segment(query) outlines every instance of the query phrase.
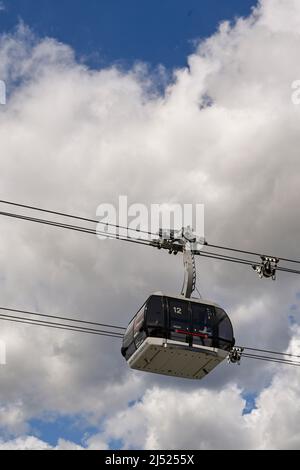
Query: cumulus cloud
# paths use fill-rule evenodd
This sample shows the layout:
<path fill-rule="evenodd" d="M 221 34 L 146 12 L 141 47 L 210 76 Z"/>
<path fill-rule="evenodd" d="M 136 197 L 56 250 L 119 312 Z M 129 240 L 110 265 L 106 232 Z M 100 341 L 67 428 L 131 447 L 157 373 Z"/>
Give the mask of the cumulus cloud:
<path fill-rule="evenodd" d="M 234 385 L 228 385 L 221 390 L 211 390 L 199 387 L 189 392 L 172 387 L 161 387 L 155 386 L 145 392 L 142 398 L 131 405 L 109 416 L 102 425 L 102 429 L 99 433 L 83 439 L 80 445 L 60 439 L 55 447 L 32 436 L 25 436 L 0 443 L 0 449 L 85 449 L 94 450 L 107 449 L 110 442 L 120 442 L 123 449 L 200 449 L 298 449 L 300 441 L 300 430 L 299 415 L 300 411 L 299 390 L 300 371 L 287 367 L 277 371 L 268 387 L 261 392 L 251 413 L 245 413 L 245 400 L 241 389 Z M 300 327 L 293 327 L 294 338 L 287 352 L 293 354 L 300 354 Z"/>
<path fill-rule="evenodd" d="M 242 390 L 230 385 L 223 389 L 214 391 L 205 389 L 194 390 L 189 393 L 171 388 L 161 388 L 155 387 L 145 393 L 142 400 L 136 403 L 131 407 L 118 413 L 106 422 L 103 433 L 92 437 L 86 443 L 96 449 L 98 440 L 100 445 L 103 440 L 118 439 L 123 443 L 123 448 L 172 449 L 299 449 L 300 439 L 300 430 L 299 415 L 300 411 L 299 390 L 300 371 L 287 367 L 274 375 L 271 383 L 257 398 L 255 407 L 250 414 L 244 413 L 245 401 L 242 396 Z M 299 328 L 294 328 L 295 339 L 291 342 L 288 352 L 294 354 L 299 354 L 300 350 Z"/>
<path fill-rule="evenodd" d="M 106 433 L 114 439 L 122 439 L 125 448 L 135 448 L 158 449 L 170 448 L 175 449 L 204 449 L 220 447 L 225 448 L 232 448 L 236 447 L 235 435 L 241 432 L 243 401 L 237 389 L 230 387 L 222 391 L 194 390 L 190 394 L 171 388 L 163 389 L 155 388 L 146 392 L 141 402 L 123 412 L 119 413 L 107 423 Z M 241 439 L 246 447 L 249 442 L 249 436 L 241 433 Z M 96 435 L 89 441 L 95 445 Z M 233 414 L 238 417 L 234 423 L 232 419 Z"/>
<path fill-rule="evenodd" d="M 0 179 L 3 198 L 94 217 L 99 202 L 117 203 L 120 194 L 128 194 L 129 202 L 156 203 L 205 203 L 207 240 L 295 258 L 298 252 L 299 214 L 298 159 L 300 108 L 291 104 L 291 83 L 300 77 L 300 66 L 298 61 L 300 8 L 297 1 L 278 2 L 263 0 L 249 18 L 240 19 L 233 25 L 224 22 L 217 33 L 200 44 L 188 60 L 188 68 L 176 70 L 163 95 L 157 92 L 157 84 L 144 65 L 125 71 L 115 67 L 93 71 L 76 62 L 71 48 L 52 39 L 39 39 L 22 23 L 14 33 L 2 35 L 0 41 L 0 78 L 7 83 L 8 103 L 0 108 Z M 30 431 L 30 419 L 77 414 L 86 425 L 106 426 L 99 445 L 104 446 L 116 435 L 123 439 L 125 446 L 231 448 L 237 444 L 241 447 L 294 447 L 299 440 L 295 415 L 287 414 L 293 426 L 286 421 L 286 439 L 280 442 L 274 428 L 279 425 L 276 401 L 297 398 L 297 374 L 294 389 L 286 391 L 288 373 L 272 366 L 247 362 L 238 368 L 222 365 L 199 384 L 129 371 L 119 352 L 120 343 L 72 333 L 48 331 L 37 327 L 2 324 L 0 337 L 7 342 L 7 365 L 1 368 L 0 415 L 2 432 L 15 435 L 27 445 L 48 445 L 21 437 Z M 159 290 L 178 291 L 181 283 L 181 260 L 143 247 L 126 246 L 114 241 L 101 242 L 85 235 L 1 219 L 0 246 L 1 282 L 1 305 L 74 316 L 125 325 L 150 292 Z M 237 341 L 242 344 L 283 350 L 298 340 L 299 332 L 289 328 L 290 307 L 292 303 L 294 321 L 299 322 L 298 276 L 279 275 L 276 283 L 260 281 L 251 269 L 202 259 L 199 268 L 202 293 L 225 306 L 232 317 Z M 258 393 L 257 409 L 248 417 L 242 417 L 244 390 Z M 158 409 L 168 396 L 170 415 L 164 435 L 158 430 Z M 192 398 L 204 412 L 193 420 L 191 429 L 201 438 L 196 443 L 186 425 L 185 414 L 192 415 Z M 210 396 L 216 404 L 214 415 L 224 427 L 234 430 L 224 435 L 208 414 Z M 261 434 L 260 443 L 253 434 L 253 422 Z M 187 433 L 180 445 L 183 426 Z M 119 416 L 124 424 L 116 429 Z M 98 437 L 93 437 L 90 445 L 96 445 Z M 204 422 L 206 435 L 200 434 Z"/>
<path fill-rule="evenodd" d="M 82 450 L 82 447 L 75 444 L 71 442 L 60 439 L 56 446 L 52 446 L 43 441 L 32 436 L 25 436 L 23 437 L 19 437 L 13 440 L 2 442 L 0 440 L 0 450 Z"/>

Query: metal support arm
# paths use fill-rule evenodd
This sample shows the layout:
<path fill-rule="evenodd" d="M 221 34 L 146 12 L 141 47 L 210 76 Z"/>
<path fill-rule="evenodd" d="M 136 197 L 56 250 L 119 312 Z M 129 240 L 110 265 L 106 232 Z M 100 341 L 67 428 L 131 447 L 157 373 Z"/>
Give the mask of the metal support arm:
<path fill-rule="evenodd" d="M 166 249 L 171 254 L 176 254 L 179 252 L 183 252 L 184 274 L 184 280 L 181 292 L 181 295 L 189 299 L 196 287 L 196 273 L 194 253 L 200 251 L 200 250 L 206 242 L 204 238 L 197 237 L 193 232 L 190 226 L 177 231 L 173 230 L 159 230 L 158 239 L 152 240 L 151 245 L 156 247 L 159 249 Z"/>
<path fill-rule="evenodd" d="M 190 298 L 192 293 L 195 289 L 196 283 L 196 277 L 195 260 L 194 255 L 191 249 L 189 242 L 187 242 L 184 247 L 183 251 L 184 275 L 184 280 L 181 292 L 181 295 L 187 298 Z"/>

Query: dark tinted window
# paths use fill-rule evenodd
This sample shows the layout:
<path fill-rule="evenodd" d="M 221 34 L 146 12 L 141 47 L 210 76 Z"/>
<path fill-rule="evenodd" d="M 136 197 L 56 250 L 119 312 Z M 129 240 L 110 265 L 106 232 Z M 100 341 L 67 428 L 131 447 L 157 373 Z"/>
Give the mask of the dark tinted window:
<path fill-rule="evenodd" d="M 128 326 L 124 336 L 123 342 L 123 346 L 126 347 L 130 346 L 129 345 L 133 340 L 133 327 L 134 321 L 132 320 Z"/>
<path fill-rule="evenodd" d="M 157 296 L 153 296 L 148 300 L 147 304 L 147 308 L 146 312 L 147 318 L 147 326 L 159 327 L 163 327 L 164 325 L 164 319 L 163 310 L 162 297 Z"/>
<path fill-rule="evenodd" d="M 165 337 L 165 321 L 164 316 L 163 301 L 162 297 L 156 296 L 152 296 L 148 301 L 146 305 L 146 313 L 147 333 L 149 336 L 156 337 Z"/>
<path fill-rule="evenodd" d="M 213 328 L 213 324 L 215 317 L 215 311 L 213 306 L 205 305 L 206 304 L 191 303 L 192 315 L 192 326 L 193 340 L 193 344 L 206 346 L 211 347 L 212 345 Z"/>
<path fill-rule="evenodd" d="M 168 300 L 169 315 L 170 329 L 170 338 L 176 341 L 189 342 L 189 337 L 184 333 L 190 331 L 190 319 L 189 302 L 170 298 Z"/>
<path fill-rule="evenodd" d="M 195 332 L 204 333 L 208 335 L 212 335 L 212 330 L 215 313 L 213 307 L 209 305 L 194 303 L 191 304 L 192 310 L 192 331 Z"/>
<path fill-rule="evenodd" d="M 138 348 L 143 341 L 146 335 L 145 333 L 144 320 L 145 304 L 139 311 L 136 316 L 134 320 L 134 339 L 136 347 Z"/>
<path fill-rule="evenodd" d="M 143 329 L 144 321 L 144 312 L 145 306 L 143 306 L 139 311 L 136 316 L 134 320 L 134 336 L 138 333 Z"/>
<path fill-rule="evenodd" d="M 189 307 L 189 301 L 183 301 L 175 299 L 169 299 L 169 311 L 171 326 L 171 328 L 181 329 L 186 330 L 190 330 L 190 319 L 188 305 Z"/>
<path fill-rule="evenodd" d="M 233 331 L 231 323 L 225 311 L 220 308 L 216 308 L 217 318 L 217 322 L 216 322 L 218 330 L 219 343 L 219 347 L 223 349 L 230 349 L 231 345 L 232 345 L 234 340 L 233 337 Z"/>
<path fill-rule="evenodd" d="M 123 339 L 123 343 L 121 351 L 122 353 L 125 357 L 127 359 L 133 354 L 136 349 L 134 342 L 133 336 L 134 320 L 132 320 L 128 326 Z"/>

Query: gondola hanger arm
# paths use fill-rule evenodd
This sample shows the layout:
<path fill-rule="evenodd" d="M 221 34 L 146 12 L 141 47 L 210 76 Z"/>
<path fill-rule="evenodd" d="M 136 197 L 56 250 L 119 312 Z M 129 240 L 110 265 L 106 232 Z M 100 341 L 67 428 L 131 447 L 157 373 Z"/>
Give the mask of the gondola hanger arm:
<path fill-rule="evenodd" d="M 183 253 L 184 274 L 184 278 L 181 295 L 186 298 L 190 298 L 196 286 L 196 274 L 194 252 L 199 251 L 203 246 L 206 243 L 204 238 L 197 237 L 194 233 L 192 228 L 189 226 L 180 230 L 159 230 L 158 239 L 152 240 L 151 245 L 156 247 L 159 249 L 163 249 L 168 250 L 169 254 L 176 254 L 179 252 Z"/>

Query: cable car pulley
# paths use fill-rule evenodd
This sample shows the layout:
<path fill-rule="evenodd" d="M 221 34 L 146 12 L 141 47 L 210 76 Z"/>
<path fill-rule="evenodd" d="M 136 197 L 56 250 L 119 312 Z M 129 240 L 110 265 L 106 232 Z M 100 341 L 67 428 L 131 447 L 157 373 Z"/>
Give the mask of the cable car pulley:
<path fill-rule="evenodd" d="M 279 258 L 266 256 L 265 255 L 261 255 L 261 263 L 252 265 L 253 269 L 257 272 L 261 280 L 264 276 L 264 278 L 272 278 L 272 280 L 276 280 L 276 270 L 279 262 Z"/>

